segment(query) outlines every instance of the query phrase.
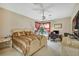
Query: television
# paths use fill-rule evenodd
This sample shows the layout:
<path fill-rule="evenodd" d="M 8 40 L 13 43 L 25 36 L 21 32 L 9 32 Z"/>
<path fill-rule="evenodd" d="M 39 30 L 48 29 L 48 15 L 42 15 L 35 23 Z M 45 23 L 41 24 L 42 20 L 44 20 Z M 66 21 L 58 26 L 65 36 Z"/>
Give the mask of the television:
<path fill-rule="evenodd" d="M 59 31 L 57 30 L 52 31 L 55 32 L 57 34 L 59 34 Z"/>

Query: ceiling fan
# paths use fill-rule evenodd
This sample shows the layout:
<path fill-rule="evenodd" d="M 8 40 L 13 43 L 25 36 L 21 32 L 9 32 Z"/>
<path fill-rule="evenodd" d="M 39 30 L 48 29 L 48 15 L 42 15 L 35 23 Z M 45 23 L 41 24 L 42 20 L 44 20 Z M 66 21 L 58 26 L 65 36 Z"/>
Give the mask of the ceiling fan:
<path fill-rule="evenodd" d="M 38 8 L 34 8 L 35 11 L 40 11 L 42 14 L 42 20 L 45 20 L 46 19 L 45 15 L 45 11 L 46 13 L 52 6 L 52 4 L 48 4 L 47 7 L 45 4 L 41 3 L 34 3 L 34 5 L 38 6 Z"/>

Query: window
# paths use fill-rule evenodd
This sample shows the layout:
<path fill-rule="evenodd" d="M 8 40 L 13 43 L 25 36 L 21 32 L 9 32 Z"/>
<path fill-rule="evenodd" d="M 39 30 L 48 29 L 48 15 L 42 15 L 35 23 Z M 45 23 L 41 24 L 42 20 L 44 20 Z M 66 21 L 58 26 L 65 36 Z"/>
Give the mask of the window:
<path fill-rule="evenodd" d="M 47 32 L 50 32 L 50 22 L 46 22 L 48 23 L 42 23 L 44 24 L 44 28 L 45 28 Z"/>
<path fill-rule="evenodd" d="M 48 32 L 50 32 L 50 22 L 40 23 L 42 22 L 35 22 L 35 31 L 38 31 L 41 25 L 43 25 L 44 29 Z"/>

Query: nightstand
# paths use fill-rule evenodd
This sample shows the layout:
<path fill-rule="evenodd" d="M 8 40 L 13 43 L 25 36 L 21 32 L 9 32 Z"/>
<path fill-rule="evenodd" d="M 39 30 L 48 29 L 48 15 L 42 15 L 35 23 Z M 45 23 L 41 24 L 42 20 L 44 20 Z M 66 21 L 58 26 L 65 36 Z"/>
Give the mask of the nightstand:
<path fill-rule="evenodd" d="M 0 38 L 0 50 L 1 48 L 12 47 L 12 43 L 11 38 Z"/>

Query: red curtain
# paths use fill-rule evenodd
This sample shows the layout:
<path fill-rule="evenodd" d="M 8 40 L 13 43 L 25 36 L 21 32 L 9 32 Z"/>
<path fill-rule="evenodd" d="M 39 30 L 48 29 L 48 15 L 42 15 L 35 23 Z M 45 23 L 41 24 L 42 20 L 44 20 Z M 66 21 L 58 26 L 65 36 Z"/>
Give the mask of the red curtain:
<path fill-rule="evenodd" d="M 38 31 L 40 27 L 41 23 L 37 22 L 35 22 L 35 31 Z"/>
<path fill-rule="evenodd" d="M 47 32 L 50 32 L 50 22 L 43 23 L 37 22 L 35 22 L 35 31 L 37 32 L 39 29 L 41 25 L 42 24 L 43 24 L 45 29 L 46 29 Z"/>

